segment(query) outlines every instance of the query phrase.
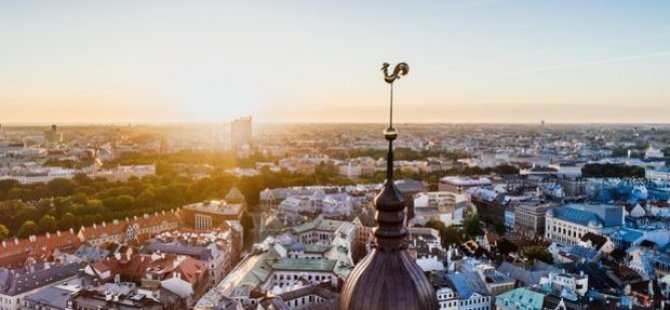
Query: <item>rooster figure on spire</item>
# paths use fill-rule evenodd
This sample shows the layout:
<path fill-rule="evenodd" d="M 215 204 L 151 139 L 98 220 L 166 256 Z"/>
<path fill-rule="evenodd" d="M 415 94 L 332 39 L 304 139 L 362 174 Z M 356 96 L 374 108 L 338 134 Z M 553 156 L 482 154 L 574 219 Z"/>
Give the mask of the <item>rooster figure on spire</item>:
<path fill-rule="evenodd" d="M 391 75 L 389 75 L 388 70 L 389 66 L 391 65 L 387 63 L 383 63 L 382 69 L 384 73 L 384 78 L 387 83 L 392 84 L 395 80 L 400 78 L 400 76 L 402 76 L 406 75 L 409 71 L 409 67 L 407 63 L 401 62 L 396 65 Z"/>

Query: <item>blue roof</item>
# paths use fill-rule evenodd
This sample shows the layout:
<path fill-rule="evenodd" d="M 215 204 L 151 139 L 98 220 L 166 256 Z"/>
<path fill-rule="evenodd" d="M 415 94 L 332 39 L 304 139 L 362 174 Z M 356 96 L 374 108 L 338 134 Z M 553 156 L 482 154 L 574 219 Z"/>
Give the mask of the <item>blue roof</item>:
<path fill-rule="evenodd" d="M 518 266 L 512 264 L 508 262 L 504 262 L 497 268 L 500 272 L 508 274 L 513 278 L 521 282 L 526 285 L 532 285 L 539 284 L 541 280 L 541 277 L 549 275 L 549 271 L 541 270 L 536 271 L 528 270 Z"/>
<path fill-rule="evenodd" d="M 588 248 L 580 246 L 573 246 L 569 248 L 568 248 L 567 252 L 572 255 L 583 258 L 587 261 L 592 261 L 597 257 L 598 253 L 599 252 L 592 248 Z"/>
<path fill-rule="evenodd" d="M 600 204 L 566 204 L 557 209 L 555 209 L 553 214 L 556 218 L 581 225 L 587 226 L 591 221 L 602 225 L 606 228 L 621 226 L 623 221 L 623 208 L 619 206 Z"/>
<path fill-rule="evenodd" d="M 545 295 L 525 288 L 518 288 L 513 290 L 506 292 L 497 296 L 495 303 L 497 306 L 509 309 L 527 309 L 540 310 L 542 309 Z"/>
<path fill-rule="evenodd" d="M 466 272 L 462 273 L 450 273 L 446 275 L 454 287 L 454 289 L 459 295 L 460 299 L 469 299 L 474 293 L 478 293 L 482 295 L 486 295 L 487 291 L 486 286 L 476 272 Z"/>
<path fill-rule="evenodd" d="M 50 307 L 58 309 L 67 309 L 67 303 L 73 293 L 67 290 L 55 287 L 46 287 L 32 294 L 24 297 L 24 299 L 31 302 L 36 303 L 43 307 Z"/>
<path fill-rule="evenodd" d="M 617 235 L 618 239 L 625 241 L 629 243 L 632 243 L 636 241 L 644 235 L 642 232 L 635 230 L 627 228 L 623 228 L 617 231 Z"/>

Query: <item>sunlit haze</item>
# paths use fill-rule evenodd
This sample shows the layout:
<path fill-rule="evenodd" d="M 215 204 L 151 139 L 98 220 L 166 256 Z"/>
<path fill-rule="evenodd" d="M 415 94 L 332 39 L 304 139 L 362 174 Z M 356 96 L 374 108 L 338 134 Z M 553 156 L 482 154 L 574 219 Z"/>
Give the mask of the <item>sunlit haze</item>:
<path fill-rule="evenodd" d="M 0 3 L 0 123 L 221 122 L 249 114 L 260 122 L 383 122 L 389 91 L 379 70 L 382 62 L 408 62 L 411 72 L 396 83 L 397 117 L 398 122 L 590 122 L 670 122 L 670 2 L 664 1 L 469 1 L 238 1 L 16 1 Z"/>

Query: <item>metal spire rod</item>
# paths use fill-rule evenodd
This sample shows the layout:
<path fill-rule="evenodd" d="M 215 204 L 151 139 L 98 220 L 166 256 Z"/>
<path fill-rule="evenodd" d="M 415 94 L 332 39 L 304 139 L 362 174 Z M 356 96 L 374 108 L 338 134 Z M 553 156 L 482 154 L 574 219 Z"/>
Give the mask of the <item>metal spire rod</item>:
<path fill-rule="evenodd" d="M 393 83 L 391 83 L 390 86 L 390 113 L 389 124 L 389 128 L 393 128 Z"/>
<path fill-rule="evenodd" d="M 397 137 L 397 131 L 393 127 L 393 83 L 402 76 L 406 75 L 409 71 L 409 67 L 406 63 L 402 62 L 395 66 L 394 70 L 390 76 L 388 72 L 389 64 L 385 62 L 382 67 L 382 71 L 384 72 L 384 78 L 386 82 L 390 84 L 390 91 L 389 122 L 389 127 L 384 131 L 384 135 L 387 141 L 389 141 L 389 146 L 387 158 L 387 186 L 393 186 L 393 148 L 392 143 Z"/>

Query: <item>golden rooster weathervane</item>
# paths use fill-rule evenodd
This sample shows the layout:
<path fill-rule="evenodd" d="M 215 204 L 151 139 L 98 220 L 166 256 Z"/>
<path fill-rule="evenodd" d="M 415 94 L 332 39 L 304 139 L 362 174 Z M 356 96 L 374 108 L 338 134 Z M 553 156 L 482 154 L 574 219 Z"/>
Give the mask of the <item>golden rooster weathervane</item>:
<path fill-rule="evenodd" d="M 397 131 L 393 127 L 393 83 L 402 76 L 406 75 L 409 71 L 409 67 L 407 63 L 401 62 L 396 65 L 391 75 L 389 75 L 388 70 L 390 64 L 384 62 L 381 69 L 384 74 L 384 80 L 390 84 L 390 111 L 389 126 L 384 132 L 386 139 L 390 141 L 394 140 L 397 136 Z"/>

